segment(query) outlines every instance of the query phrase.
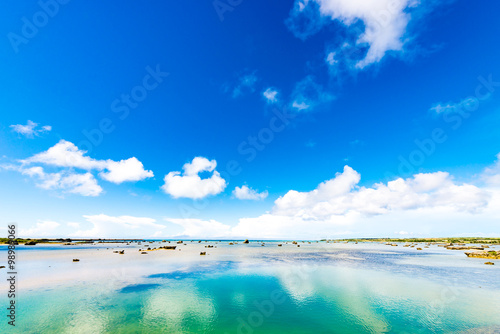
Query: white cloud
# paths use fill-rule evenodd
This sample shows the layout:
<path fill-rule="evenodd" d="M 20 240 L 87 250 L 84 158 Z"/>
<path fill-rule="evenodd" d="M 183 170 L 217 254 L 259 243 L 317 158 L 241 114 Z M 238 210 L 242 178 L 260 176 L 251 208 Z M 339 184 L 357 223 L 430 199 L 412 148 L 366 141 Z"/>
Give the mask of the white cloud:
<path fill-rule="evenodd" d="M 198 238 L 229 237 L 231 230 L 231 226 L 223 224 L 214 220 L 207 221 L 199 219 L 182 219 L 166 218 L 165 220 L 180 226 L 184 229 L 178 236 L 188 236 L 192 238 Z"/>
<path fill-rule="evenodd" d="M 263 93 L 263 95 L 268 103 L 273 104 L 271 103 L 275 103 L 278 101 L 277 94 L 278 96 L 278 92 L 276 89 L 269 87 Z"/>
<path fill-rule="evenodd" d="M 14 125 L 10 125 L 10 126 L 14 132 L 21 134 L 29 138 L 33 138 L 41 133 L 46 132 L 52 131 L 52 127 L 48 125 L 43 126 L 39 129 L 37 129 L 38 127 L 38 123 L 36 123 L 30 120 L 28 120 L 26 125 L 18 124 Z"/>
<path fill-rule="evenodd" d="M 137 238 L 150 236 L 164 229 L 165 225 L 155 223 L 155 219 L 146 217 L 122 216 L 110 216 L 102 214 L 97 215 L 87 215 L 83 216 L 92 227 L 88 229 L 81 229 L 70 235 L 74 237 L 101 238 Z"/>
<path fill-rule="evenodd" d="M 79 194 L 85 196 L 97 196 L 101 194 L 103 190 L 98 184 L 97 181 L 91 173 L 87 173 L 83 174 L 70 174 L 61 178 L 59 187 L 63 189 L 67 189 L 67 192 L 75 194 Z"/>
<path fill-rule="evenodd" d="M 290 29 L 297 37 L 304 39 L 317 32 L 325 25 L 333 21 L 339 22 L 349 29 L 349 33 L 353 35 L 355 47 L 367 49 L 363 57 L 357 60 L 355 66 L 361 69 L 369 65 L 380 61 L 389 51 L 402 52 L 407 39 L 407 28 L 411 18 L 411 10 L 419 5 L 419 0 L 310 0 L 296 0 L 294 7 L 287 22 Z M 363 24 L 361 29 L 359 23 Z"/>
<path fill-rule="evenodd" d="M 326 62 L 330 65 L 332 66 L 339 62 L 336 60 L 335 55 L 336 57 L 336 52 L 329 52 L 326 58 Z"/>
<path fill-rule="evenodd" d="M 52 221 L 39 221 L 41 222 L 37 222 L 35 226 L 31 228 L 27 229 L 21 229 L 20 232 L 20 236 L 25 237 L 35 238 L 40 237 L 54 237 L 56 236 L 55 229 L 57 229 L 60 225 L 59 223 Z"/>
<path fill-rule="evenodd" d="M 83 196 L 97 196 L 101 194 L 103 190 L 98 184 L 97 181 L 92 174 L 88 172 L 83 174 L 80 174 L 69 171 L 65 171 L 54 173 L 46 173 L 42 167 L 37 166 L 24 169 L 20 168 L 21 173 L 29 176 L 38 180 L 36 185 L 40 188 L 48 190 L 60 190 L 66 193 L 70 193 L 79 194 Z"/>
<path fill-rule="evenodd" d="M 120 161 L 106 160 L 96 160 L 86 155 L 86 151 L 78 149 L 78 147 L 72 143 L 61 139 L 58 143 L 51 147 L 46 151 L 42 152 L 21 161 L 21 165 L 13 169 L 33 178 L 37 178 L 39 182 L 37 186 L 44 189 L 59 189 L 65 192 L 79 194 L 85 196 L 97 196 L 102 193 L 102 189 L 98 184 L 94 176 L 91 172 L 95 170 L 100 171 L 99 176 L 104 180 L 118 184 L 125 182 L 139 181 L 154 176 L 153 172 L 149 170 L 145 170 L 143 164 L 135 157 Z M 54 173 L 46 173 L 41 165 L 53 167 L 61 169 Z M 77 173 L 73 169 L 81 169 L 87 171 L 86 173 Z"/>
<path fill-rule="evenodd" d="M 386 236 L 406 226 L 422 233 L 441 233 L 459 228 L 462 232 L 473 224 L 475 233 L 479 226 L 494 226 L 500 211 L 500 192 L 491 188 L 480 187 L 469 183 L 458 183 L 447 172 L 425 173 L 417 174 L 410 178 L 404 179 L 400 178 L 386 183 L 377 183 L 370 187 L 359 186 L 360 174 L 346 165 L 343 172 L 336 175 L 333 179 L 323 182 L 314 190 L 307 192 L 290 191 L 276 200 L 271 212 L 254 218 L 242 218 L 237 226 L 232 229 L 232 234 L 257 238 L 319 238 L 335 236 L 340 232 L 352 237 L 354 232 L 361 236 Z M 489 176 L 498 175 L 500 167 L 497 171 L 495 165 L 482 173 Z"/>
<path fill-rule="evenodd" d="M 186 163 L 183 167 L 183 173 L 177 171 L 168 173 L 164 178 L 165 184 L 161 187 L 163 191 L 175 198 L 185 197 L 184 198 L 198 199 L 206 197 L 210 195 L 214 195 L 218 194 L 224 190 L 226 186 L 226 182 L 215 169 L 217 164 L 215 160 L 209 160 L 203 157 L 195 157 L 191 163 Z M 201 172 L 210 172 L 213 174 L 208 178 L 202 179 L 198 174 Z"/>
<path fill-rule="evenodd" d="M 486 206 L 490 197 L 488 192 L 470 184 L 459 184 L 454 182 L 452 177 L 447 172 L 440 172 L 415 175 L 411 178 L 405 179 L 399 178 L 386 184 L 378 183 L 371 187 L 357 187 L 361 175 L 348 166 L 345 166 L 343 173 L 338 173 L 335 178 L 321 183 L 315 190 L 308 192 L 298 192 L 293 190 L 276 200 L 272 213 L 289 216 L 304 216 L 317 218 L 331 218 L 337 215 L 344 215 L 350 212 L 359 213 L 365 215 L 377 215 L 399 210 L 412 210 L 422 208 L 444 207 L 451 208 L 458 211 L 475 212 Z"/>
<path fill-rule="evenodd" d="M 310 106 L 303 101 L 299 103 L 297 101 L 293 101 L 292 106 L 294 108 L 298 110 L 298 111 L 307 110 Z"/>
<path fill-rule="evenodd" d="M 72 167 L 86 170 L 90 170 L 94 169 L 101 170 L 106 167 L 106 162 L 102 160 L 96 160 L 84 155 L 87 151 L 79 150 L 77 146 L 70 142 L 65 140 L 61 140 L 56 144 L 47 150 L 22 161 L 25 164 L 40 163 L 53 166 L 62 167 Z"/>
<path fill-rule="evenodd" d="M 152 171 L 145 170 L 143 165 L 137 158 L 133 157 L 126 160 L 117 161 L 107 160 L 106 168 L 109 172 L 101 172 L 99 175 L 104 179 L 110 182 L 119 184 L 123 182 L 132 181 L 139 181 L 154 176 Z"/>
<path fill-rule="evenodd" d="M 266 198 L 267 198 L 268 194 L 267 190 L 263 192 L 259 193 L 256 190 L 252 189 L 245 185 L 241 186 L 243 187 L 235 187 L 235 188 L 232 193 L 235 198 L 242 200 L 262 200 Z"/>

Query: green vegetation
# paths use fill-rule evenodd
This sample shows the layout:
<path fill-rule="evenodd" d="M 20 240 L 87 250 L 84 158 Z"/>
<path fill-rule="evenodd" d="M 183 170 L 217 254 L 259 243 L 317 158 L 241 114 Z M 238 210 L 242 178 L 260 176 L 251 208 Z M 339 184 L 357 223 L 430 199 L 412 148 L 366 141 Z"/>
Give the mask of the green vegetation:
<path fill-rule="evenodd" d="M 33 239 L 27 238 L 25 239 L 21 238 L 17 238 L 13 240 L 15 241 L 14 242 L 18 244 L 24 244 L 28 242 L 33 243 L 31 242 L 38 243 L 42 243 L 67 242 L 71 242 L 71 239 L 61 239 L 63 238 L 55 239 L 44 239 L 46 238 L 40 239 Z M 0 238 L 0 244 L 8 244 L 10 243 L 10 239 L 6 238 Z"/>
<path fill-rule="evenodd" d="M 370 238 L 348 239 L 332 240 L 330 241 L 351 242 L 389 242 L 422 243 L 450 243 L 457 244 L 461 243 L 468 244 L 500 244 L 500 238 L 489 238 L 469 237 L 459 238 L 453 237 L 448 238 Z"/>

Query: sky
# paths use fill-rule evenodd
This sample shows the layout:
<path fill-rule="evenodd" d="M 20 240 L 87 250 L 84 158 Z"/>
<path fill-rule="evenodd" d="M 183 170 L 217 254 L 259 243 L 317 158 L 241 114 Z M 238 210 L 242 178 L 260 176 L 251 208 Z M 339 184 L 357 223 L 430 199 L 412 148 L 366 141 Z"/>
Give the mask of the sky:
<path fill-rule="evenodd" d="M 193 2 L 119 2 L 92 3 L 74 0 L 8 1 L 0 3 L 0 56 L 0 231 L 7 234 L 7 225 L 16 223 L 19 237 L 316 239 L 320 238 L 385 237 L 500 236 L 500 44 L 499 3 L 494 1 L 375 0 L 215 1 Z"/>

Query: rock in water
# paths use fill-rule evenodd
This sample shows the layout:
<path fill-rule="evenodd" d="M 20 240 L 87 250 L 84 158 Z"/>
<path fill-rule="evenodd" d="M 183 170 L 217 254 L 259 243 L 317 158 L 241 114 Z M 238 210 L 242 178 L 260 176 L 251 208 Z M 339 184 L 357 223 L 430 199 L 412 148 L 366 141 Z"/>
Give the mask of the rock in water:
<path fill-rule="evenodd" d="M 200 252 L 200 255 L 206 255 L 206 252 Z"/>
<path fill-rule="evenodd" d="M 77 259 L 73 259 L 73 262 L 79 262 L 81 260 Z"/>
<path fill-rule="evenodd" d="M 249 242 L 248 238 L 247 240 L 246 238 L 244 242 L 242 243 L 246 244 L 250 243 Z"/>
<path fill-rule="evenodd" d="M 486 262 L 483 264 L 488 265 L 494 265 L 494 263 L 492 262 Z"/>

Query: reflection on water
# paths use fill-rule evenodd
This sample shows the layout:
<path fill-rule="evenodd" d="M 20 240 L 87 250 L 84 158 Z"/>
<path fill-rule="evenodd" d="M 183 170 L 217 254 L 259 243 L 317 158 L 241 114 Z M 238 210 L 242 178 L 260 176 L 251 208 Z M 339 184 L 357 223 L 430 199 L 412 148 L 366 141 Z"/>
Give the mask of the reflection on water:
<path fill-rule="evenodd" d="M 159 284 L 132 284 L 126 286 L 119 290 L 122 293 L 140 292 L 152 289 L 154 289 L 160 286 Z"/>
<path fill-rule="evenodd" d="M 442 254 L 344 249 L 336 252 L 315 250 L 298 253 L 280 253 L 266 252 L 241 261 L 195 261 L 185 266 L 158 266 L 155 274 L 137 275 L 133 280 L 106 282 L 97 281 L 92 284 L 76 284 L 46 291 L 41 289 L 21 294 L 17 329 L 23 333 L 498 333 L 500 326 L 500 285 L 497 268 L 461 265 L 463 258 L 448 257 L 448 266 L 434 265 L 442 261 Z M 0 326 L 0 332 L 4 332 L 5 321 Z"/>

